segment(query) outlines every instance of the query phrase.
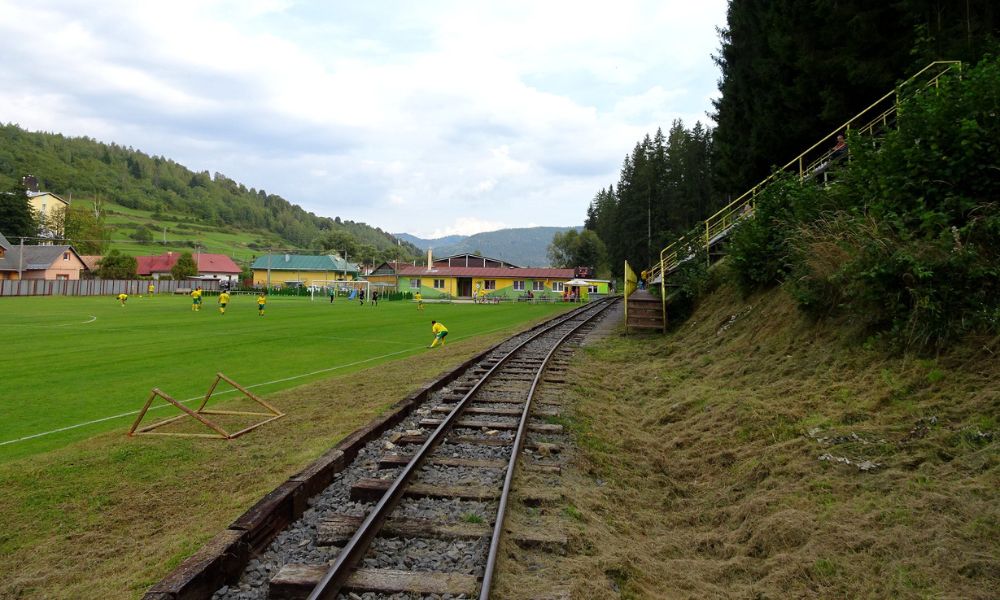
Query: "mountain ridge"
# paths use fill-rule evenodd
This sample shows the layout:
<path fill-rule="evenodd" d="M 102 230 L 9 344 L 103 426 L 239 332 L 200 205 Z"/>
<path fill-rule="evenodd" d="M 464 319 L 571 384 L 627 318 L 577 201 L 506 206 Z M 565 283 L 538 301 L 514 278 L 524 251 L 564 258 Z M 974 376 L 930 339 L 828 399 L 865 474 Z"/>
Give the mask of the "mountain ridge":
<path fill-rule="evenodd" d="M 508 228 L 466 236 L 456 235 L 430 239 L 420 237 L 405 233 L 396 233 L 392 235 L 409 242 L 425 251 L 431 247 L 435 256 L 440 257 L 466 253 L 482 255 L 506 261 L 522 267 L 551 267 L 547 254 L 548 247 L 554 235 L 573 229 L 580 231 L 584 228 L 580 226 L 557 227 L 541 226 L 540 227 Z"/>

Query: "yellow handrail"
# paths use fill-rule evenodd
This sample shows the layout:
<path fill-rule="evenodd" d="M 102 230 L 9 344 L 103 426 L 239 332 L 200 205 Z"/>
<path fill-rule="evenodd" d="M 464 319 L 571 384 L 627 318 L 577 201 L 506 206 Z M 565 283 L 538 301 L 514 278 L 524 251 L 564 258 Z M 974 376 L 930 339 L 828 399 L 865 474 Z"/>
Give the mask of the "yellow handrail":
<path fill-rule="evenodd" d="M 916 82 L 918 78 L 936 67 L 944 67 L 923 83 L 919 89 L 937 87 L 941 78 L 954 69 L 961 72 L 962 61 L 934 61 L 926 66 L 850 119 L 832 131 L 794 158 L 712 215 L 692 231 L 683 235 L 660 251 L 659 261 L 647 269 L 647 281 L 652 282 L 659 276 L 664 304 L 664 330 L 666 332 L 665 275 L 689 258 L 704 245 L 706 254 L 710 254 L 711 246 L 722 237 L 741 219 L 751 216 L 754 212 L 756 196 L 782 173 L 796 167 L 800 181 L 817 172 L 820 165 L 833 159 L 833 150 L 829 149 L 831 139 L 843 132 L 853 129 L 863 135 L 873 135 L 878 127 L 889 127 L 890 119 L 896 113 L 904 88 Z M 873 117 L 869 114 L 889 99 L 893 99 L 890 106 L 883 108 Z M 818 148 L 825 148 L 819 155 L 806 162 L 806 157 Z M 861 119 L 868 119 L 861 126 L 854 125 Z"/>

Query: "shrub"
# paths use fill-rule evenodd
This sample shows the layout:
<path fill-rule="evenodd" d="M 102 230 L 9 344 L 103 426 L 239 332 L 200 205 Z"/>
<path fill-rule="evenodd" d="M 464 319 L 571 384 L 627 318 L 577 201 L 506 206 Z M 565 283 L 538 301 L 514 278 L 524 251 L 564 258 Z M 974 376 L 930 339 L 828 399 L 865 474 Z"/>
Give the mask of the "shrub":
<path fill-rule="evenodd" d="M 801 222 L 813 220 L 822 209 L 824 200 L 822 190 L 814 185 L 802 185 L 796 176 L 785 175 L 764 189 L 758 196 L 755 202 L 753 218 L 744 219 L 732 234 L 728 249 L 729 267 L 736 282 L 744 293 L 768 287 L 781 282 L 792 272 L 793 268 L 790 244 Z"/>
<path fill-rule="evenodd" d="M 668 300 L 668 308 L 667 312 L 668 324 L 676 325 L 687 319 L 694 311 L 698 299 L 708 291 L 711 281 L 706 252 L 701 246 L 698 251 L 689 259 L 679 265 L 677 270 L 666 277 Z M 650 290 L 659 293 L 659 286 L 650 286 Z"/>
<path fill-rule="evenodd" d="M 906 349 L 935 349 L 968 332 L 1000 332 L 1000 188 L 1000 118 L 1000 63 L 991 59 L 967 73 L 965 79 L 945 82 L 937 93 L 928 91 L 900 107 L 900 129 L 890 132 L 880 144 L 863 144 L 853 137 L 852 160 L 835 186 L 826 192 L 826 206 L 839 209 L 820 218 L 800 222 L 793 235 L 786 222 L 766 234 L 772 236 L 783 235 L 788 244 L 792 275 L 790 288 L 800 307 L 815 317 L 841 312 L 867 327 L 873 333 L 887 333 L 890 340 Z"/>

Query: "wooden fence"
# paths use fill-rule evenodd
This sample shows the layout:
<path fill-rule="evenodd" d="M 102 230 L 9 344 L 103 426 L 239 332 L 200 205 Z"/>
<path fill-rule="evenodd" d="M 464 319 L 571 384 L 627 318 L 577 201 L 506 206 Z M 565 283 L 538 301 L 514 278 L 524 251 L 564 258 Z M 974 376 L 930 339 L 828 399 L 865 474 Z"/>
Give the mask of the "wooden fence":
<path fill-rule="evenodd" d="M 0 280 L 0 297 L 11 296 L 90 296 L 113 295 L 124 293 L 131 295 L 146 294 L 151 280 L 112 280 L 102 279 L 80 280 L 57 280 L 26 279 L 22 280 Z M 219 282 L 215 280 L 180 281 L 170 280 L 153 281 L 157 294 L 173 294 L 179 289 L 185 293 L 198 286 L 210 292 L 219 290 Z"/>

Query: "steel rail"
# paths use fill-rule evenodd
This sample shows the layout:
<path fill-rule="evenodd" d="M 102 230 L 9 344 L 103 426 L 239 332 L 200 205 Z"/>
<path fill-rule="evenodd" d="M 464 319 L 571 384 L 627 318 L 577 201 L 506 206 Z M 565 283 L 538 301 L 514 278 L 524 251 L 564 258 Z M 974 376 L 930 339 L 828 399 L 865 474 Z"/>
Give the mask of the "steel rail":
<path fill-rule="evenodd" d="M 507 505 L 517 460 L 523 448 L 533 398 L 539 382 L 546 367 L 554 354 L 565 342 L 569 337 L 573 335 L 582 327 L 611 307 L 614 302 L 608 302 L 603 306 L 556 341 L 543 360 L 538 372 L 535 376 L 530 387 L 514 442 L 512 454 L 508 465 L 503 488 L 499 501 L 498 509 L 479 598 L 481 600 L 489 600 L 492 582 Z"/>
<path fill-rule="evenodd" d="M 401 499 L 405 487 L 433 448 L 437 446 L 470 399 L 491 376 L 518 351 L 531 342 L 592 307 L 588 305 L 572 311 L 559 320 L 545 325 L 497 361 L 463 397 L 457 405 L 428 438 L 382 496 L 374 508 L 367 516 L 353 536 L 341 550 L 336 559 L 309 595 L 307 600 L 334 600 L 357 565 L 362 559 L 387 518 Z"/>

